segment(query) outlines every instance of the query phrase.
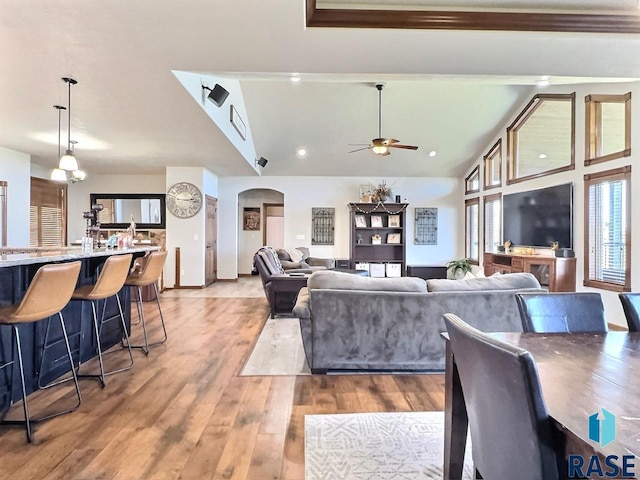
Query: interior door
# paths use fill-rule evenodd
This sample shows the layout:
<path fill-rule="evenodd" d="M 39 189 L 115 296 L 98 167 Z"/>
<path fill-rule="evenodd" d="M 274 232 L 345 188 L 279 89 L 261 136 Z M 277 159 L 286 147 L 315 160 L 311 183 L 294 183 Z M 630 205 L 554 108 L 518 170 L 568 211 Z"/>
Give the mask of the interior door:
<path fill-rule="evenodd" d="M 271 246 L 276 249 L 284 248 L 284 204 L 276 204 L 264 203 L 263 206 L 264 217 L 263 221 L 264 225 L 263 232 L 263 244 Z"/>
<path fill-rule="evenodd" d="M 206 220 L 205 229 L 205 284 L 209 285 L 215 282 L 217 278 L 217 199 L 211 196 L 205 195 Z"/>

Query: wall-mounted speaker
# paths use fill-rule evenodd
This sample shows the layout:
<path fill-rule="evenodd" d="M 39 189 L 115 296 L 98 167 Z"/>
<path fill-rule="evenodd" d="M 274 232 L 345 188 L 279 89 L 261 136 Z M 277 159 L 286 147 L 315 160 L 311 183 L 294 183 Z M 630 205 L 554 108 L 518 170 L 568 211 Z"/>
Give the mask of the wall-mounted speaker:
<path fill-rule="evenodd" d="M 264 167 L 267 165 L 268 161 L 266 158 L 262 157 L 260 157 L 260 158 L 256 160 L 256 162 L 260 167 Z"/>
<path fill-rule="evenodd" d="M 225 88 L 218 84 L 216 84 L 212 90 L 207 87 L 202 87 L 210 90 L 208 95 L 208 99 L 218 107 L 221 107 L 228 96 L 229 92 Z"/>

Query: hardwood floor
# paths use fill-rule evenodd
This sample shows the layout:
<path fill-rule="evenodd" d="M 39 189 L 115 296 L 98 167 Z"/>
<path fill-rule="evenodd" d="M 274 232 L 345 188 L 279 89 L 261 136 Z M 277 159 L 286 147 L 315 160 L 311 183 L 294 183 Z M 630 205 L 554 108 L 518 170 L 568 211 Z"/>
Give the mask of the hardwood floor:
<path fill-rule="evenodd" d="M 0 478 L 53 480 L 58 479 L 126 480 L 141 479 L 275 479 L 304 480 L 304 414 L 443 410 L 443 375 L 362 375 L 279 377 L 242 377 L 238 376 L 268 315 L 267 302 L 262 298 L 197 298 L 172 294 L 161 299 L 169 336 L 167 344 L 153 348 L 147 358 L 136 350 L 134 369 L 108 377 L 105 390 L 94 380 L 81 380 L 83 403 L 75 412 L 44 422 L 35 428 L 35 444 L 27 444 L 22 427 L 0 426 Z M 72 401 L 71 385 L 37 392 L 28 398 L 32 414 L 47 408 L 53 399 Z M 159 320 L 153 303 L 146 303 L 147 321 L 157 327 Z M 21 406 L 17 403 L 10 412 L 11 417 L 21 417 Z"/>

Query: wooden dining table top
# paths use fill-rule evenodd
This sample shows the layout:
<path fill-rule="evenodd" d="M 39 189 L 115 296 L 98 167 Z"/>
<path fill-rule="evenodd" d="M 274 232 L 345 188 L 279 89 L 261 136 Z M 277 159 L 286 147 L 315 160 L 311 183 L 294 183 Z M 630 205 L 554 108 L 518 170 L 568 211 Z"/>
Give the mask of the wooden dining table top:
<path fill-rule="evenodd" d="M 635 455 L 640 457 L 640 333 L 610 332 L 605 334 L 573 333 L 538 334 L 534 333 L 491 333 L 493 337 L 529 351 L 535 359 L 539 374 L 542 390 L 549 414 L 563 429 L 590 445 L 595 452 L 604 455 Z M 603 408 L 616 415 L 616 437 L 614 441 L 604 446 L 588 440 L 589 416 L 600 412 Z"/>

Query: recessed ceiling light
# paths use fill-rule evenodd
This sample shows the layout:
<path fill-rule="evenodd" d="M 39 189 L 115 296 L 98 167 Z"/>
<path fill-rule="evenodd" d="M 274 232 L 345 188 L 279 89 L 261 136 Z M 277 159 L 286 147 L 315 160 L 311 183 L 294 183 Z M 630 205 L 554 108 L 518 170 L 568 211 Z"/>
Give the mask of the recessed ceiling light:
<path fill-rule="evenodd" d="M 437 154 L 438 153 L 434 150 L 429 152 L 429 157 L 435 157 Z"/>
<path fill-rule="evenodd" d="M 301 80 L 301 78 L 299 74 L 294 72 L 290 78 L 291 82 L 296 83 L 300 82 Z"/>
<path fill-rule="evenodd" d="M 298 148 L 296 153 L 298 157 L 302 158 L 306 156 L 307 154 L 307 150 L 305 147 L 301 147 L 299 148 Z"/>
<path fill-rule="evenodd" d="M 541 153 L 541 155 L 540 153 L 538 157 L 539 159 L 543 159 L 547 158 L 547 155 L 545 153 Z"/>

